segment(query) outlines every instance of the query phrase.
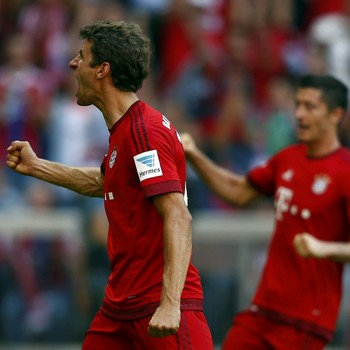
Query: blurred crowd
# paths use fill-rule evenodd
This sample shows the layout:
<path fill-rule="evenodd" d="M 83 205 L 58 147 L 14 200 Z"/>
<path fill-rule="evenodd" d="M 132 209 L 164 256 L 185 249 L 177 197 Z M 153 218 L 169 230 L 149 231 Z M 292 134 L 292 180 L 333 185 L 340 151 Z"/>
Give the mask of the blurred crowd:
<path fill-rule="evenodd" d="M 38 156 L 73 165 L 99 165 L 107 148 L 108 132 L 100 112 L 94 107 L 78 107 L 75 96 L 76 83 L 67 65 L 80 49 L 79 30 L 83 25 L 101 19 L 137 21 L 151 38 L 153 51 L 151 72 L 139 94 L 140 98 L 162 111 L 178 130 L 191 132 L 203 150 L 218 163 L 242 173 L 280 149 L 294 141 L 294 85 L 300 75 L 307 73 L 330 73 L 350 86 L 350 0 L 70 0 L 0 0 L 0 211 L 19 210 L 23 208 L 80 208 L 85 217 L 85 254 L 79 253 L 66 242 L 46 239 L 0 239 L 0 339 L 6 342 L 40 340 L 69 341 L 79 337 L 87 325 L 78 320 L 89 319 L 99 305 L 108 273 L 108 260 L 105 252 L 106 226 L 102 201 L 83 198 L 67 191 L 10 172 L 5 166 L 6 149 L 13 139 L 29 140 Z M 188 179 L 191 211 L 206 209 L 229 209 L 208 192 L 189 168 Z M 342 139 L 345 145 L 350 145 L 350 122 L 346 119 L 342 126 Z M 72 292 L 82 271 L 86 271 L 84 286 L 78 294 Z M 67 263 L 66 254 L 73 260 Z"/>

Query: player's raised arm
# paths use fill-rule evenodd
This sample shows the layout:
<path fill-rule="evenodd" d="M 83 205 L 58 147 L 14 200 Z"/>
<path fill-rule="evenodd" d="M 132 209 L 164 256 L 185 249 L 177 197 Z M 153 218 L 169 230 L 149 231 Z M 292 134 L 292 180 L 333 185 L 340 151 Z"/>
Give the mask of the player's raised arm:
<path fill-rule="evenodd" d="M 13 141 L 7 150 L 7 166 L 13 170 L 21 174 L 34 177 L 43 181 L 51 183 L 55 185 L 69 189 L 83 195 L 94 197 L 103 197 L 103 178 L 99 168 L 97 167 L 72 167 L 42 159 L 37 156 L 28 142 L 24 141 Z"/>
<path fill-rule="evenodd" d="M 296 250 L 298 254 L 305 258 L 314 258 L 323 259 L 328 258 L 336 261 L 343 262 L 350 262 L 350 242 L 338 242 L 326 241 L 320 240 L 313 236 L 307 233 L 302 233 L 296 235 L 293 242 Z"/>
<path fill-rule="evenodd" d="M 232 204 L 240 206 L 244 206 L 260 195 L 249 183 L 246 177 L 236 174 L 217 165 L 202 152 L 197 146 L 191 135 L 187 133 L 182 133 L 181 137 L 186 157 L 196 172 L 207 186 L 215 193 L 224 200 Z"/>

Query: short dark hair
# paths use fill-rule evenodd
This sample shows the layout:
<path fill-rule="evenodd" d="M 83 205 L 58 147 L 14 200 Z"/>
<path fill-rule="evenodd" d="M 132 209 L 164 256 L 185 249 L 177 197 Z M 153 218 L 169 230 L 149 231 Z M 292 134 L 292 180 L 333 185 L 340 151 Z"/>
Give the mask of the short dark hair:
<path fill-rule="evenodd" d="M 87 25 L 80 30 L 80 38 L 91 42 L 92 61 L 90 64 L 91 68 L 108 61 L 110 65 L 112 78 L 114 84 L 119 90 L 137 92 L 142 86 L 143 81 L 147 76 L 149 72 L 150 58 L 150 39 L 144 35 L 138 24 L 121 21 L 115 22 L 104 20 Z"/>
<path fill-rule="evenodd" d="M 298 88 L 313 88 L 318 89 L 322 91 L 322 99 L 327 105 L 330 110 L 332 110 L 339 107 L 347 111 L 348 105 L 348 89 L 346 85 L 339 80 L 329 75 L 315 75 L 309 74 L 301 77 L 299 81 Z"/>

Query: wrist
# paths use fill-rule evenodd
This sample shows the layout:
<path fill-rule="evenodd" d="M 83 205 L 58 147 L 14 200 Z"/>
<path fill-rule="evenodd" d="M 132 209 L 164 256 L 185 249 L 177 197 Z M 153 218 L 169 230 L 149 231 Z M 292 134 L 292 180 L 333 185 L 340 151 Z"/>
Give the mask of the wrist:
<path fill-rule="evenodd" d="M 180 310 L 180 302 L 181 302 L 180 298 L 173 297 L 169 296 L 166 296 L 162 295 L 160 302 L 161 305 L 167 307 L 167 308 L 176 309 Z"/>
<path fill-rule="evenodd" d="M 27 167 L 28 175 L 31 176 L 35 177 L 39 177 L 40 173 L 43 169 L 45 165 L 44 162 L 46 161 L 39 158 L 35 158 L 37 159 L 33 159 Z"/>

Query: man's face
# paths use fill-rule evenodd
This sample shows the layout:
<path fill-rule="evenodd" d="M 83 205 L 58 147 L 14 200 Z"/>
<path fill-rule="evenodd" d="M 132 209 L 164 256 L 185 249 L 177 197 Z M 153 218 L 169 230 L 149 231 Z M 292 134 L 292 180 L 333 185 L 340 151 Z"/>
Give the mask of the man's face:
<path fill-rule="evenodd" d="M 85 41 L 77 56 L 70 61 L 69 66 L 73 71 L 78 84 L 76 95 L 78 105 L 86 106 L 92 104 L 94 100 L 95 95 L 94 91 L 95 85 L 95 75 L 96 67 L 90 67 L 90 63 L 92 62 L 91 43 L 87 41 Z"/>
<path fill-rule="evenodd" d="M 315 88 L 299 88 L 296 95 L 296 109 L 295 113 L 297 130 L 297 136 L 299 141 L 307 143 L 317 143 L 332 134 L 336 134 L 337 124 L 337 120 L 322 99 L 322 91 Z"/>

